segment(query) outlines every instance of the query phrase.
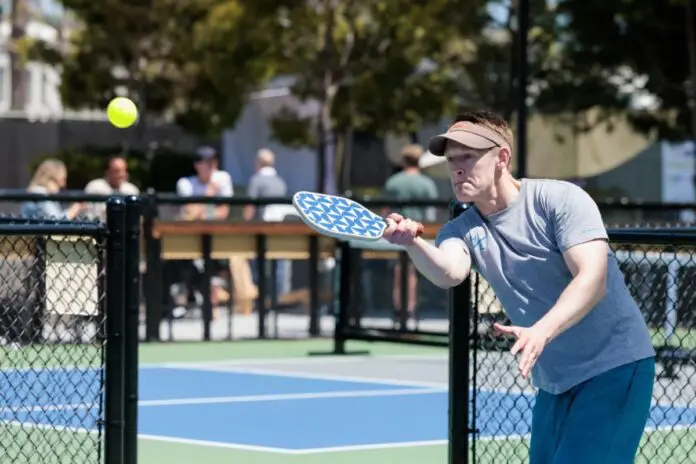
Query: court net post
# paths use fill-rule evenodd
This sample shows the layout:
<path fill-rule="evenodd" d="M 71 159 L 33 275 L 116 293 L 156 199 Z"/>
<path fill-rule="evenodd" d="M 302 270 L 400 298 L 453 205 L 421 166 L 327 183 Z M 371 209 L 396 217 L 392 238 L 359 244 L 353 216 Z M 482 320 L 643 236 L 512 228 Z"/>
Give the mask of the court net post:
<path fill-rule="evenodd" d="M 335 322 L 333 339 L 334 343 L 333 351 L 327 352 L 311 352 L 308 354 L 312 356 L 321 355 L 365 355 L 370 353 L 365 350 L 347 351 L 345 346 L 347 339 L 345 331 L 349 328 L 353 273 L 352 257 L 355 252 L 347 241 L 341 241 L 339 244 L 339 264 L 338 268 L 339 276 L 338 303 L 335 308 Z"/>

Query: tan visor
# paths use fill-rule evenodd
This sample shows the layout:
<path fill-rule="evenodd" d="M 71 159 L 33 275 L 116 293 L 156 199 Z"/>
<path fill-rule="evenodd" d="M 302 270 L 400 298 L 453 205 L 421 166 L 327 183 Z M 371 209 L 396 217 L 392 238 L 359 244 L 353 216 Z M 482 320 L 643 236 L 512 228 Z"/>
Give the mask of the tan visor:
<path fill-rule="evenodd" d="M 501 136 L 495 132 L 483 126 L 474 124 L 467 121 L 461 121 L 452 125 L 445 134 L 438 135 L 430 139 L 428 144 L 430 153 L 443 157 L 447 141 L 448 139 L 474 149 L 489 149 L 498 146 L 509 146 L 509 143 Z"/>

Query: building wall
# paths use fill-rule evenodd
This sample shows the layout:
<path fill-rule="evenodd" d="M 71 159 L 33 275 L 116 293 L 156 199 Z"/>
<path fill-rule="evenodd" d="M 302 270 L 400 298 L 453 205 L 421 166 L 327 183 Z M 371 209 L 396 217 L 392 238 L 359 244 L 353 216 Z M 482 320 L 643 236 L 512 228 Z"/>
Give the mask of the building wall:
<path fill-rule="evenodd" d="M 163 145 L 170 145 L 173 149 L 183 152 L 193 152 L 201 141 L 170 124 L 151 124 L 147 126 L 139 125 L 127 130 L 117 129 L 104 120 L 57 119 L 53 120 L 31 120 L 25 117 L 4 117 L 0 116 L 0 163 L 3 167 L 0 171 L 0 188 L 25 188 L 30 178 L 29 163 L 38 157 L 69 149 L 88 147 L 102 148 L 117 147 L 145 150 L 154 142 Z"/>
<path fill-rule="evenodd" d="M 55 69 L 48 65 L 38 62 L 30 62 L 26 64 L 27 94 L 27 100 L 25 110 L 30 118 L 39 118 L 60 115 L 64 110 L 59 93 L 60 75 Z M 4 45 L 10 35 L 11 27 L 9 20 L 0 21 L 0 114 L 7 112 L 10 107 L 12 80 L 9 55 L 4 51 Z M 59 38 L 58 30 L 53 26 L 38 20 L 31 20 L 27 27 L 27 36 L 31 38 L 44 41 L 51 44 L 55 44 Z"/>

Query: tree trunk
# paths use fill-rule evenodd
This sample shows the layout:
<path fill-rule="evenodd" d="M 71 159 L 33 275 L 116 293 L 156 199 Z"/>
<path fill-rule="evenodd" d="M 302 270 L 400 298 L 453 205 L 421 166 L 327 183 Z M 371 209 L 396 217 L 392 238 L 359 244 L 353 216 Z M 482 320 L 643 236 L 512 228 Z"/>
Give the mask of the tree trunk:
<path fill-rule="evenodd" d="M 11 84 L 10 107 L 13 110 L 24 110 L 27 102 L 27 87 L 26 70 L 24 62 L 19 49 L 19 42 L 25 37 L 29 16 L 29 9 L 28 0 L 12 0 L 12 10 L 10 19 L 11 23 L 11 31 L 8 50 L 10 63 L 11 75 Z"/>
<path fill-rule="evenodd" d="M 333 0 L 325 0 L 324 7 L 327 20 L 324 39 L 324 48 L 321 55 L 323 71 L 323 87 L 319 118 L 319 129 L 318 172 L 318 192 L 323 193 L 336 194 L 334 161 L 335 149 L 334 134 L 332 116 L 332 109 L 335 95 L 337 90 L 334 83 L 333 64 L 334 45 L 333 40 L 333 34 L 335 19 L 334 5 Z"/>

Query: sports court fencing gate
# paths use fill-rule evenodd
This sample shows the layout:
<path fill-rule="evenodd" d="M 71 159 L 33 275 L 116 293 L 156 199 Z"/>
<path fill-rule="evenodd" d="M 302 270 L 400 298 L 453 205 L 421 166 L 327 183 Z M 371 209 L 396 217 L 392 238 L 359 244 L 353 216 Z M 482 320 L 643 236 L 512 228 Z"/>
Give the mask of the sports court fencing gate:
<path fill-rule="evenodd" d="M 509 323 L 489 284 L 476 272 L 467 281 L 450 291 L 449 331 L 431 332 L 399 326 L 394 328 L 379 327 L 363 323 L 356 297 L 356 273 L 359 273 L 360 249 L 345 241 L 340 248 L 340 277 L 333 353 L 346 354 L 346 342 L 350 340 L 385 341 L 435 346 L 450 346 L 449 464 L 515 464 L 528 462 L 529 438 L 535 389 L 517 374 L 517 360 L 508 353 L 514 341 L 495 335 L 492 330 L 494 322 Z M 662 229 L 609 229 L 610 243 L 628 286 L 648 324 L 657 354 L 657 375 L 649 421 L 635 462 L 641 464 L 684 464 L 692 461 L 696 448 L 696 228 L 681 227 Z M 462 209 L 455 208 L 452 214 L 457 216 Z"/>
<path fill-rule="evenodd" d="M 684 464 L 692 462 L 696 444 L 696 230 L 675 229 L 631 230 L 610 230 L 610 241 L 626 282 L 647 321 L 657 353 L 657 375 L 649 421 L 635 462 L 641 464 Z M 529 433 L 535 392 L 531 385 L 517 374 L 517 360 L 508 353 L 513 341 L 492 335 L 492 322 L 508 322 L 501 312 L 489 310 L 495 306 L 495 296 L 486 282 L 478 275 L 474 275 L 471 309 L 468 328 L 470 374 L 469 379 L 469 462 L 476 464 L 504 462 L 512 464 L 528 462 Z"/>
<path fill-rule="evenodd" d="M 137 198 L 114 198 L 108 200 L 106 224 L 58 220 L 37 220 L 15 217 L 0 218 L 0 455 L 3 461 L 17 464 L 78 462 L 82 464 L 132 464 L 136 462 L 137 369 L 140 214 Z"/>

